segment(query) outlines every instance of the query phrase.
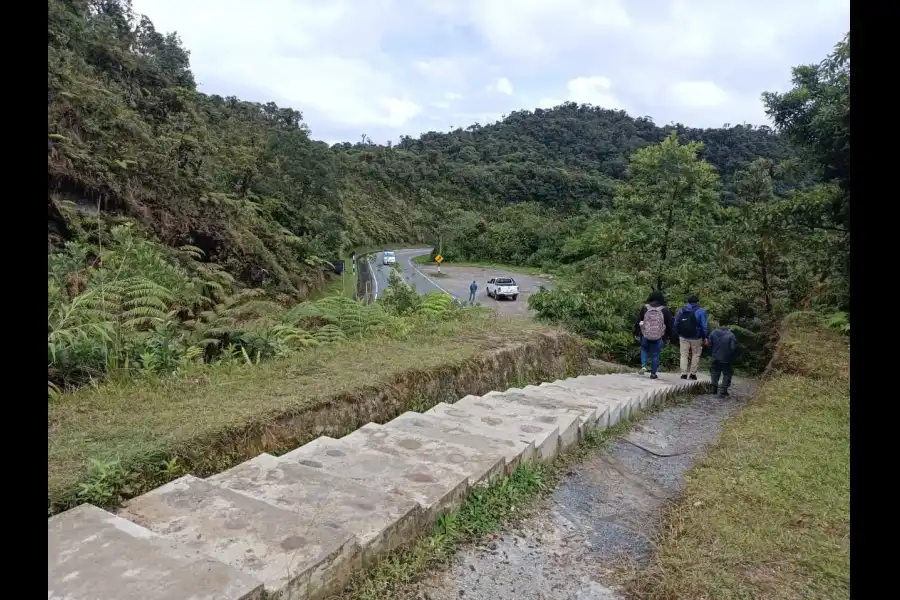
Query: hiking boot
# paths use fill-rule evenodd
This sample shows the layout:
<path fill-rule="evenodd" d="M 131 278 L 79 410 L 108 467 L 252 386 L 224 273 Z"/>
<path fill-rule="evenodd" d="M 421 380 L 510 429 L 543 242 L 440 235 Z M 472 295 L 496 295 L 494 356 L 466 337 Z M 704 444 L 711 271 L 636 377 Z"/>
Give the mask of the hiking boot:
<path fill-rule="evenodd" d="M 646 365 L 642 365 L 639 372 L 642 374 L 646 373 L 647 372 L 647 368 Z"/>
<path fill-rule="evenodd" d="M 680 378 L 684 380 L 688 378 L 687 374 L 682 374 L 681 373 Z"/>
<path fill-rule="evenodd" d="M 721 397 L 729 397 L 730 395 L 728 391 L 729 390 L 721 390 L 718 395 Z"/>
<path fill-rule="evenodd" d="M 650 379 L 658 379 L 658 375 L 655 373 L 651 373 L 650 375 Z"/>
<path fill-rule="evenodd" d="M 691 380 L 697 380 L 697 375 L 695 374 L 690 374 L 688 378 Z"/>

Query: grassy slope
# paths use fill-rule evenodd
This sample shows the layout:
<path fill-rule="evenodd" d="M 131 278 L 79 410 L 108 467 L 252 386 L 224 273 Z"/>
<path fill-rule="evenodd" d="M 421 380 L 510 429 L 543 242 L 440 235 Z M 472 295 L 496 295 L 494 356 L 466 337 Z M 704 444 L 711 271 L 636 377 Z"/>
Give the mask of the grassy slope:
<path fill-rule="evenodd" d="M 667 516 L 659 547 L 658 561 L 630 584 L 633 597 L 652 599 L 737 599 L 764 598 L 772 600 L 810 598 L 825 599 L 848 599 L 850 579 L 850 517 L 849 340 L 803 319 L 787 324 L 772 364 L 771 376 L 762 385 L 754 402 L 726 426 L 718 444 L 690 473 L 682 500 Z"/>
<path fill-rule="evenodd" d="M 170 450 L 195 443 L 206 443 L 212 435 L 291 411 L 312 407 L 329 396 L 365 385 L 388 380 L 391 376 L 410 369 L 425 369 L 459 361 L 496 346 L 498 338 L 508 343 L 524 340 L 543 328 L 529 322 L 494 318 L 491 314 L 475 313 L 459 321 L 444 322 L 400 339 L 368 340 L 312 348 L 285 359 L 267 361 L 252 367 L 240 366 L 211 368 L 192 373 L 143 381 L 112 382 L 93 388 L 85 388 L 49 405 L 48 450 L 48 485 L 51 498 L 81 481 L 90 459 L 117 457 L 123 464 L 138 463 L 146 456 L 171 456 Z"/>

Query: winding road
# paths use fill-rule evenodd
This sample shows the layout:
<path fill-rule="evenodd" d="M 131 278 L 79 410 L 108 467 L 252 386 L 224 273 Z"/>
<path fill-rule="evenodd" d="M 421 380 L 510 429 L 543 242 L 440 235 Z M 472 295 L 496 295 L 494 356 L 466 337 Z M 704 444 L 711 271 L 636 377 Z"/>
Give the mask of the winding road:
<path fill-rule="evenodd" d="M 469 287 L 474 280 L 478 286 L 477 301 L 496 310 L 503 315 L 526 315 L 530 312 L 527 307 L 528 297 L 542 286 L 552 288 L 552 282 L 547 278 L 539 277 L 518 273 L 508 273 L 480 267 L 447 265 L 442 266 L 439 274 L 436 265 L 421 265 L 413 262 L 415 257 L 432 253 L 430 248 L 393 250 L 405 281 L 414 287 L 420 295 L 436 291 L 445 293 L 461 301 L 467 301 L 469 294 Z M 498 302 L 486 296 L 486 281 L 494 276 L 512 276 L 519 286 L 520 294 L 516 301 L 503 300 Z M 382 264 L 384 253 L 378 252 L 372 265 L 375 279 L 375 296 L 380 296 L 387 287 L 391 267 Z"/>

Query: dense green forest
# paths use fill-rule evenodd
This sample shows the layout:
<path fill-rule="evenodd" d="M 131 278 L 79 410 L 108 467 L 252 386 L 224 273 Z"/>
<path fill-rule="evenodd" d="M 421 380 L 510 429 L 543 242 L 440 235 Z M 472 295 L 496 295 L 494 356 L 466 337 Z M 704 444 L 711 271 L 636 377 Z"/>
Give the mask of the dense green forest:
<path fill-rule="evenodd" d="M 332 146 L 313 140 L 299 110 L 198 93 L 186 50 L 175 35 L 157 32 L 149 19 L 132 13 L 129 0 L 48 0 L 48 197 L 49 379 L 58 384 L 84 378 L 84 361 L 110 363 L 108 343 L 96 351 L 96 340 L 110 338 L 125 325 L 143 335 L 141 343 L 123 352 L 118 362 L 170 349 L 173 333 L 146 334 L 177 323 L 179 356 L 200 353 L 209 358 L 209 344 L 247 347 L 246 337 L 228 334 L 241 319 L 254 319 L 264 300 L 289 307 L 322 286 L 329 261 L 353 248 L 378 244 L 443 240 L 447 259 L 476 259 L 568 270 L 572 285 L 534 298 L 540 317 L 567 324 L 596 341 L 601 352 L 620 352 L 626 316 L 653 285 L 678 294 L 698 289 L 716 310 L 732 312 L 758 325 L 759 317 L 815 304 L 848 310 L 849 175 L 840 131 L 820 132 L 845 116 L 810 112 L 817 95 L 838 93 L 824 84 L 849 74 L 849 37 L 826 65 L 799 68 L 792 94 L 766 96 L 777 129 L 740 125 L 711 129 L 655 125 L 650 119 L 570 102 L 549 110 L 517 111 L 497 123 L 375 145 L 369 140 Z M 285 336 L 307 340 L 295 320 Z"/>

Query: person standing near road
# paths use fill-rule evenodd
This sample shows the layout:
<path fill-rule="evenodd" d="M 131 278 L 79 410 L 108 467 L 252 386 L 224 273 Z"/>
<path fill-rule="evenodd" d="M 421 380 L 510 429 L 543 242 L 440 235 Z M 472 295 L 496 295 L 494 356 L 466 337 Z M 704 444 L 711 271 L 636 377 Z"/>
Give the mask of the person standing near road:
<path fill-rule="evenodd" d="M 662 292 L 655 289 L 649 296 L 645 305 L 638 314 L 634 327 L 634 335 L 641 345 L 641 373 L 646 372 L 648 357 L 650 361 L 650 379 L 657 379 L 660 355 L 666 337 L 672 339 L 673 318 Z"/>
<path fill-rule="evenodd" d="M 696 380 L 703 345 L 707 343 L 707 339 L 709 335 L 707 314 L 705 310 L 699 306 L 699 297 L 691 294 L 687 299 L 686 305 L 678 310 L 675 316 L 675 331 L 680 341 L 680 365 L 681 379 L 687 379 Z"/>
<path fill-rule="evenodd" d="M 716 393 L 720 396 L 725 397 L 729 395 L 728 390 L 730 386 L 733 373 L 733 361 L 737 355 L 737 339 L 733 332 L 728 328 L 729 322 L 726 318 L 720 318 L 718 328 L 711 333 L 709 337 L 712 359 L 710 365 L 711 387 L 712 393 Z M 721 376 L 721 386 L 718 384 Z"/>
<path fill-rule="evenodd" d="M 474 304 L 476 298 L 476 294 L 478 287 L 475 281 L 474 280 L 470 286 L 470 289 L 469 302 L 473 304 Z"/>

